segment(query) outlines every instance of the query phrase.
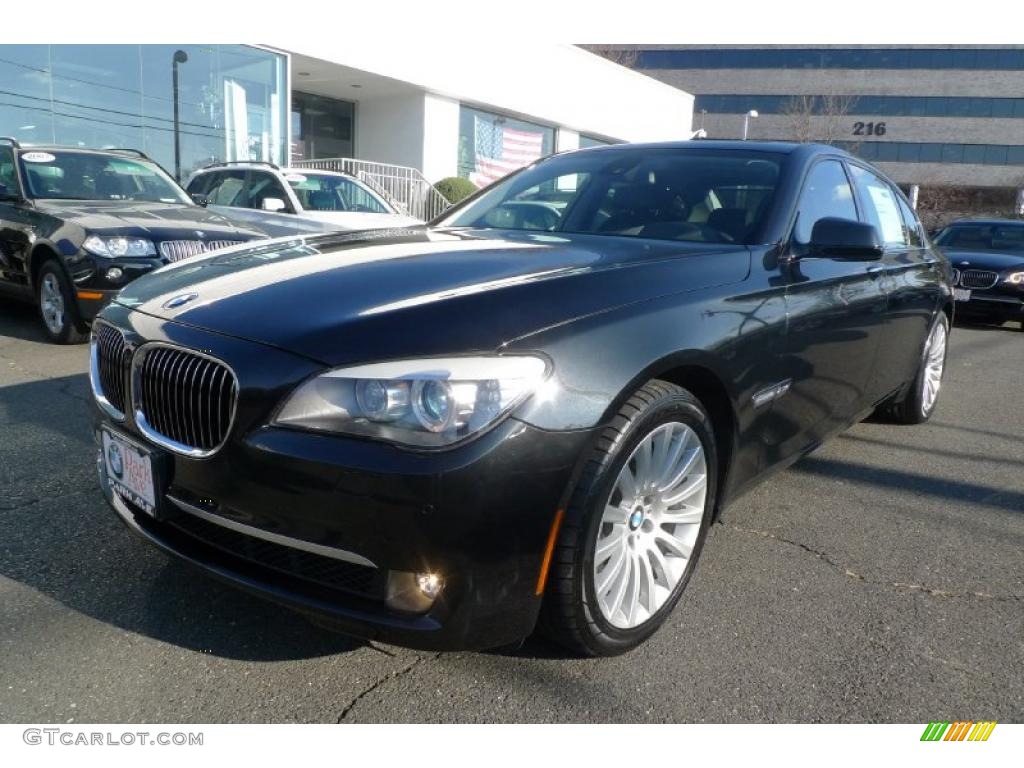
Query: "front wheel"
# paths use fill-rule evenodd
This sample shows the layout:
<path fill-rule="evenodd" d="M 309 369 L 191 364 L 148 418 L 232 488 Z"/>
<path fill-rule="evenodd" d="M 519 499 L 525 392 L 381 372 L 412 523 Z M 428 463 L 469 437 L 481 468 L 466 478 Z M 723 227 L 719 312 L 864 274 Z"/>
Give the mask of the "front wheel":
<path fill-rule="evenodd" d="M 57 262 L 51 259 L 43 264 L 38 277 L 37 294 L 37 301 L 42 322 L 47 334 L 52 341 L 59 344 L 81 344 L 87 337 L 80 323 L 74 297 L 69 282 Z"/>
<path fill-rule="evenodd" d="M 641 644 L 661 626 L 676 605 L 694 569 L 712 518 L 718 472 L 714 435 L 708 412 L 690 392 L 668 382 L 653 380 L 635 392 L 600 436 L 572 497 L 558 542 L 541 618 L 541 628 L 558 643 L 583 655 L 602 656 L 620 654 Z"/>

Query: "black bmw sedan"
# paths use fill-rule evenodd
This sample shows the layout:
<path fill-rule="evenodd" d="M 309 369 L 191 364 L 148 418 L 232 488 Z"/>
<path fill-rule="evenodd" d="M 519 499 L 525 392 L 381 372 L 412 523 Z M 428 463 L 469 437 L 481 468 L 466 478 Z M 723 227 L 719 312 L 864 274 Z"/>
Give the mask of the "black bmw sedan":
<path fill-rule="evenodd" d="M 87 339 L 90 321 L 118 290 L 135 278 L 171 262 L 213 250 L 268 237 L 263 231 L 229 221 L 226 217 L 195 204 L 164 170 L 140 151 L 125 149 L 106 150 L 22 145 L 10 138 L 0 138 L 0 300 L 11 298 L 36 303 L 46 335 L 56 344 L 81 343 Z"/>
<path fill-rule="evenodd" d="M 1024 330 L 1024 220 L 998 220 L 966 219 L 951 223 L 936 235 L 935 244 L 946 254 L 954 269 L 955 288 L 954 293 L 958 315 L 975 319 L 1000 323 L 1010 320 L 1017 320 Z"/>
<path fill-rule="evenodd" d="M 268 243 L 170 266 L 131 284 L 101 313 L 92 331 L 91 380 L 97 407 L 98 468 L 106 497 L 127 526 L 159 547 L 232 584 L 289 606 L 345 633 L 423 648 L 483 648 L 511 643 L 540 628 L 578 654 L 611 655 L 639 645 L 665 621 L 691 578 L 709 527 L 726 505 L 771 471 L 785 466 L 877 408 L 903 424 L 924 422 L 934 411 L 941 383 L 952 307 L 951 270 L 896 187 L 872 167 L 832 147 L 748 142 L 687 142 L 595 148 L 553 156 L 501 180 L 422 229 L 333 234 Z"/>

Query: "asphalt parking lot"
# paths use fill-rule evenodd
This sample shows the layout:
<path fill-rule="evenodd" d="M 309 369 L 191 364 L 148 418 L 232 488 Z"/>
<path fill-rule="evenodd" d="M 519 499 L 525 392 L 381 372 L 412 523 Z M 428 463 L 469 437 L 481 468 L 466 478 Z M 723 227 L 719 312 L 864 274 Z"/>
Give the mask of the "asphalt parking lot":
<path fill-rule="evenodd" d="M 925 722 L 938 719 L 1024 721 L 1024 331 L 1013 328 L 956 327 L 941 402 L 932 423 L 919 428 L 863 422 L 735 504 L 713 530 L 694 580 L 668 624 L 647 646 L 611 660 L 569 660 L 539 639 L 494 653 L 429 654 L 349 640 L 314 627 L 295 614 L 228 589 L 167 558 L 131 535 L 107 508 L 96 485 L 85 348 L 46 345 L 32 309 L 0 303 L 0 722 L 375 722 L 496 721 L 643 722 L 724 721 Z"/>

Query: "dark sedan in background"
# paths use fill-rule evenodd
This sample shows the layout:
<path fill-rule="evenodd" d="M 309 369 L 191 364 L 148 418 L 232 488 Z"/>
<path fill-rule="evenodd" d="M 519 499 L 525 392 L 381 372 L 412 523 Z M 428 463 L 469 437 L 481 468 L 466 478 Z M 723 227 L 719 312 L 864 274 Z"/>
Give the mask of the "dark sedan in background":
<path fill-rule="evenodd" d="M 482 648 L 516 641 L 539 627 L 576 653 L 607 656 L 638 646 L 667 619 L 692 574 L 710 525 L 721 509 L 768 473 L 787 465 L 876 408 L 902 424 L 924 422 L 934 411 L 943 374 L 952 306 L 951 272 L 897 187 L 871 167 L 833 147 L 748 141 L 608 146 L 557 155 L 500 180 L 423 229 L 314 236 L 204 256 L 136 280 L 102 311 L 93 328 L 90 377 L 98 410 L 96 435 L 101 486 L 118 515 L 135 533 L 219 578 L 296 609 L 346 633 L 425 648 Z M 538 201 L 544 216 L 521 215 Z"/>
<path fill-rule="evenodd" d="M 948 257 L 954 269 L 956 308 L 959 316 L 990 322 L 1018 321 L 1024 331 L 1024 221 L 968 219 L 954 222 L 935 235 L 935 243 Z"/>
<path fill-rule="evenodd" d="M 35 301 L 48 336 L 56 343 L 76 343 L 86 340 L 90 321 L 118 290 L 135 278 L 161 266 L 208 251 L 267 237 L 262 231 L 233 222 L 194 203 L 163 169 L 137 150 L 94 150 L 41 146 L 23 147 L 10 138 L 0 140 L 0 297 Z"/>

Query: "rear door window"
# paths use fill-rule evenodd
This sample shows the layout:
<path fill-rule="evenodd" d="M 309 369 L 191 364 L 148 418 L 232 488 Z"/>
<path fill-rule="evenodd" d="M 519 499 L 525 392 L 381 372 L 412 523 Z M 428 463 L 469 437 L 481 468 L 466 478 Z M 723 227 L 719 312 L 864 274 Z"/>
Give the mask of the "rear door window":
<path fill-rule="evenodd" d="M 909 242 L 907 230 L 899 207 L 898 196 L 887 182 L 875 174 L 857 165 L 850 165 L 852 174 L 859 191 L 866 210 L 867 220 L 877 228 L 886 248 L 906 248 Z"/>
<path fill-rule="evenodd" d="M 911 248 L 918 248 L 923 247 L 924 241 L 923 228 L 915 213 L 910 207 L 908 203 L 899 195 L 895 195 L 903 218 L 906 233 L 907 241 Z"/>

